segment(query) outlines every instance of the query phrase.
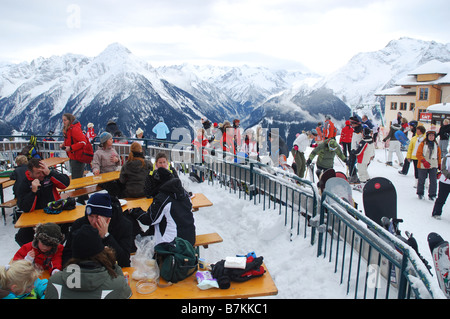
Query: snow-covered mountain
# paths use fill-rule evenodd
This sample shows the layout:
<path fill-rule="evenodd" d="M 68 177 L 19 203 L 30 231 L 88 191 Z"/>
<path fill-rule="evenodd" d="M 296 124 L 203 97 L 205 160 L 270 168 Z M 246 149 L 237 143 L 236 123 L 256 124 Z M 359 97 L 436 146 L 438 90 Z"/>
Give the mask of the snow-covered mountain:
<path fill-rule="evenodd" d="M 393 40 L 388 43 L 385 48 L 378 51 L 362 53 L 356 55 L 344 66 L 338 70 L 330 74 L 317 83 L 314 88 L 326 87 L 332 90 L 336 96 L 350 106 L 356 106 L 363 103 L 372 103 L 376 101 L 375 92 L 392 87 L 397 80 L 405 76 L 410 72 L 420 66 L 432 60 L 437 60 L 442 62 L 446 62 L 450 61 L 450 44 L 441 44 L 434 41 L 426 41 L 408 38 L 404 37 L 397 40 Z"/>
<path fill-rule="evenodd" d="M 243 128 L 259 125 L 266 127 L 278 127 L 288 143 L 292 142 L 299 131 L 312 128 L 328 114 L 332 116 L 340 127 L 349 115 L 351 106 L 375 101 L 374 92 L 391 86 L 410 71 L 430 60 L 450 61 L 450 45 L 407 38 L 390 41 L 387 46 L 379 51 L 358 54 L 344 67 L 323 78 L 316 75 L 257 67 L 196 66 L 187 64 L 154 68 L 146 61 L 135 56 L 125 47 L 115 42 L 94 58 L 71 54 L 35 59 L 30 63 L 0 64 L 0 118 L 18 130 L 44 135 L 48 130 L 60 131 L 62 113 L 74 113 L 83 125 L 93 121 L 97 132 L 102 131 L 109 119 L 114 119 L 126 136 L 132 136 L 138 126 L 145 130 L 145 136 L 152 137 L 151 129 L 162 116 L 170 128 L 184 127 L 192 130 L 204 116 L 216 123 L 239 118 Z"/>

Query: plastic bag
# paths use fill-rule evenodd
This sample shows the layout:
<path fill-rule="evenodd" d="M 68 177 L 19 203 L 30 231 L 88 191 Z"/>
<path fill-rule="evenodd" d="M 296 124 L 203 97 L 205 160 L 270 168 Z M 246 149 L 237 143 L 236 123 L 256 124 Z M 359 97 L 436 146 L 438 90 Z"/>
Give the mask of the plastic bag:
<path fill-rule="evenodd" d="M 135 240 L 135 244 L 137 248 L 135 255 L 131 256 L 131 267 L 135 268 L 131 278 L 136 280 L 153 279 L 155 280 L 159 278 L 159 268 L 157 263 L 154 258 L 154 243 L 153 236 L 144 236 L 138 235 Z"/>

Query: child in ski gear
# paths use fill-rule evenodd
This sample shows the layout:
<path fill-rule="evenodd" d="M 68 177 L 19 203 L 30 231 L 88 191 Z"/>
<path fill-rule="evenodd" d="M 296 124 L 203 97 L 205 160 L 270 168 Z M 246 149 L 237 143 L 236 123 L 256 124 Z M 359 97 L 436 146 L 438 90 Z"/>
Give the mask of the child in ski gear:
<path fill-rule="evenodd" d="M 39 273 L 35 268 L 32 263 L 26 260 L 16 260 L 5 266 L 0 266 L 0 299 L 44 299 L 45 292 L 47 285 L 47 279 L 38 279 Z"/>
<path fill-rule="evenodd" d="M 120 165 L 120 158 L 117 152 L 113 147 L 113 138 L 111 134 L 107 132 L 100 133 L 100 148 L 94 153 L 94 157 L 92 163 L 92 168 L 94 175 L 98 175 L 102 173 L 112 172 L 117 170 Z"/>
<path fill-rule="evenodd" d="M 10 176 L 11 181 L 12 180 L 16 180 L 13 186 L 13 193 L 15 198 L 17 198 L 16 194 L 20 184 L 26 177 L 26 173 L 28 161 L 27 157 L 24 155 L 18 155 L 15 160 L 16 166 Z"/>
<path fill-rule="evenodd" d="M 318 156 L 316 165 L 317 167 L 316 174 L 319 178 L 323 171 L 325 171 L 328 169 L 333 168 L 335 155 L 337 154 L 339 158 L 345 162 L 347 160 L 341 149 L 339 145 L 335 139 L 327 139 L 322 143 L 317 146 L 311 153 L 307 161 L 306 162 L 306 166 L 309 166 L 316 155 Z"/>
<path fill-rule="evenodd" d="M 158 175 L 155 176 L 154 174 L 158 168 L 162 167 L 168 170 L 173 176 L 173 177 L 178 178 L 178 175 L 176 171 L 169 162 L 167 155 L 163 152 L 159 152 L 155 158 L 155 162 L 151 170 L 146 177 L 145 184 L 145 193 L 147 198 L 154 197 L 159 190 L 159 188 L 162 184 L 160 179 L 158 179 Z"/>
<path fill-rule="evenodd" d="M 441 152 L 439 147 L 435 139 L 436 137 L 436 132 L 432 131 L 427 131 L 425 140 L 419 145 L 417 152 L 417 156 L 418 162 L 417 166 L 419 179 L 418 178 L 417 194 L 419 199 L 423 199 L 424 193 L 424 187 L 425 181 L 428 176 L 429 182 L 428 194 L 430 200 L 435 200 L 437 191 L 437 172 L 441 167 Z"/>
<path fill-rule="evenodd" d="M 401 145 L 400 143 L 395 136 L 395 132 L 401 129 L 401 128 L 400 124 L 392 124 L 389 131 L 388 135 L 383 139 L 383 143 L 389 140 L 389 145 L 388 160 L 385 164 L 392 166 L 392 161 L 393 153 L 395 152 L 397 156 L 399 164 L 403 165 L 404 160 L 403 155 L 401 151 Z"/>
<path fill-rule="evenodd" d="M 342 128 L 340 137 L 339 142 L 343 150 L 343 153 L 346 157 L 349 156 L 351 149 L 351 145 L 353 133 L 354 130 L 349 119 L 345 122 L 345 126 L 346 127 Z"/>
<path fill-rule="evenodd" d="M 445 157 L 443 157 L 441 165 L 442 171 L 439 178 L 439 188 L 438 195 L 433 208 L 432 216 L 439 220 L 442 213 L 443 206 L 444 206 L 450 192 L 450 153 L 447 153 Z"/>
<path fill-rule="evenodd" d="M 86 135 L 90 143 L 92 143 L 92 142 L 97 135 L 94 130 L 94 124 L 92 123 L 88 123 L 87 127 L 88 129 Z"/>
<path fill-rule="evenodd" d="M 72 252 L 72 259 L 69 260 L 66 268 L 50 277 L 47 287 L 46 294 L 46 299 L 125 299 L 130 297 L 132 293 L 130 288 L 120 266 L 116 262 L 114 251 L 109 247 L 105 247 L 104 240 L 99 236 L 99 231 L 90 225 L 84 224 L 73 235 L 73 240 L 71 244 Z M 78 270 L 79 281 L 78 285 L 74 285 L 71 279 L 74 273 L 74 270 Z"/>
<path fill-rule="evenodd" d="M 51 275 L 62 269 L 62 259 L 63 245 L 61 244 L 64 238 L 60 228 L 57 224 L 51 223 L 47 223 L 45 224 L 40 224 L 36 226 L 35 235 L 33 241 L 22 246 L 16 253 L 12 259 L 15 260 L 25 259 L 41 269 L 48 270 Z"/>
<path fill-rule="evenodd" d="M 305 153 L 311 142 L 317 135 L 317 131 L 313 130 L 310 132 L 302 133 L 298 135 L 293 144 L 293 148 L 292 148 L 291 152 L 294 157 L 294 159 L 296 166 L 296 173 L 298 177 L 303 178 L 305 173 L 307 163 L 306 165 Z M 324 143 L 318 144 L 320 145 Z M 317 150 L 317 148 L 314 149 Z"/>
<path fill-rule="evenodd" d="M 357 149 L 352 151 L 357 159 L 357 163 L 359 178 L 361 183 L 367 182 L 370 178 L 367 168 L 371 161 L 375 156 L 375 150 L 372 137 L 372 132 L 370 128 L 366 127 L 363 132 L 363 138 L 360 142 Z"/>

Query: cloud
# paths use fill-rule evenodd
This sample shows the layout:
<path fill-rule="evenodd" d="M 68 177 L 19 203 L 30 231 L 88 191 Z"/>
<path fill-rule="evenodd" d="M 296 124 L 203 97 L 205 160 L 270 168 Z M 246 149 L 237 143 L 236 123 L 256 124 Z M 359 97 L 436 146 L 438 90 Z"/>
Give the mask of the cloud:
<path fill-rule="evenodd" d="M 391 40 L 405 36 L 450 43 L 449 23 L 445 16 L 448 6 L 446 1 L 430 0 L 425 3 L 421 0 L 397 0 L 393 1 L 377 0 L 365 1 L 343 0 L 192 0 L 98 0 L 94 1 L 46 0 L 2 1 L 2 9 L 0 13 L 0 33 L 3 49 L 0 53 L 0 60 L 18 61 L 69 53 L 74 53 L 95 56 L 111 43 L 118 42 L 124 45 L 137 55 L 147 58 L 153 65 L 171 61 L 217 63 L 257 62 L 265 65 L 305 65 L 315 72 L 330 72 L 343 65 L 354 55 L 360 52 L 379 50 Z"/>

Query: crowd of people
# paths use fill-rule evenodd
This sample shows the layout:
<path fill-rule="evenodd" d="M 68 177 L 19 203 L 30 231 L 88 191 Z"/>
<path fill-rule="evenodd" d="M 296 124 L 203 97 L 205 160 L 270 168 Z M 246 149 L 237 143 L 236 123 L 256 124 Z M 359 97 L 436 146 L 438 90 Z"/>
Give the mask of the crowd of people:
<path fill-rule="evenodd" d="M 130 266 L 130 256 L 135 250 L 134 237 L 153 235 L 157 242 L 170 242 L 177 236 L 195 244 L 195 226 L 189 194 L 184 188 L 166 154 L 162 151 L 156 155 L 153 163 L 144 156 L 142 139 L 145 132 L 139 127 L 126 160 L 122 161 L 113 144 L 115 138 L 124 137 L 114 121 L 108 121 L 106 129 L 98 135 L 94 132 L 92 123 L 87 124 L 87 134 L 83 132 L 80 122 L 70 113 L 62 116 L 64 140 L 60 145 L 70 159 L 70 174 L 72 179 L 80 178 L 85 174 L 86 162 L 80 158 L 85 145 L 97 137 L 101 145 L 94 153 L 89 167 L 94 175 L 121 169 L 119 180 L 101 185 L 105 191 L 78 198 L 78 202 L 85 205 L 85 216 L 70 224 L 57 225 L 52 223 L 40 224 L 36 227 L 20 229 L 16 235 L 19 248 L 9 265 L 0 267 L 0 298 L 128 298 L 132 293 L 120 268 Z M 217 150 L 259 161 L 261 148 L 266 141 L 277 146 L 272 155 L 285 161 L 291 153 L 293 157 L 292 169 L 298 177 L 305 178 L 307 168 L 313 165 L 313 161 L 317 156 L 315 173 L 319 178 L 323 172 L 333 167 L 336 156 L 348 166 L 347 174 L 349 182 L 361 188 L 370 178 L 368 167 L 375 155 L 375 149 L 379 143 L 378 128 L 365 116 L 351 115 L 340 132 L 328 115 L 314 129 L 298 133 L 290 149 L 277 131 L 271 131 L 265 136 L 260 128 L 243 130 L 238 119 L 221 123 L 212 123 L 206 119 L 202 119 L 202 127 L 197 130 L 191 146 L 201 162 L 209 150 Z M 450 190 L 450 155 L 447 151 L 450 123 L 446 119 L 438 132 L 431 130 L 427 131 L 415 121 L 407 122 L 400 115 L 391 123 L 388 134 L 382 139 L 388 152 L 386 164 L 393 165 L 393 154 L 396 154 L 403 176 L 413 166 L 418 198 L 424 198 L 425 182 L 429 179 L 428 198 L 435 201 L 432 216 L 439 219 Z M 14 191 L 19 211 L 26 212 L 45 208 L 50 203 L 60 199 L 57 189 L 65 189 L 70 183 L 70 176 L 49 168 L 38 158 L 31 158 L 21 155 L 16 158 L 17 166 L 12 177 L 16 180 Z M 153 203 L 146 209 L 141 208 L 123 212 L 118 199 L 137 197 L 153 197 Z M 152 131 L 160 143 L 164 145 L 170 132 L 162 117 Z M 83 287 L 70 284 L 68 280 L 75 268 L 79 271 L 84 283 L 96 282 Z M 407 147 L 406 158 L 402 155 L 398 131 L 412 135 Z M 38 279 L 41 270 L 50 272 L 50 280 Z M 141 226 L 149 226 L 146 231 Z"/>

